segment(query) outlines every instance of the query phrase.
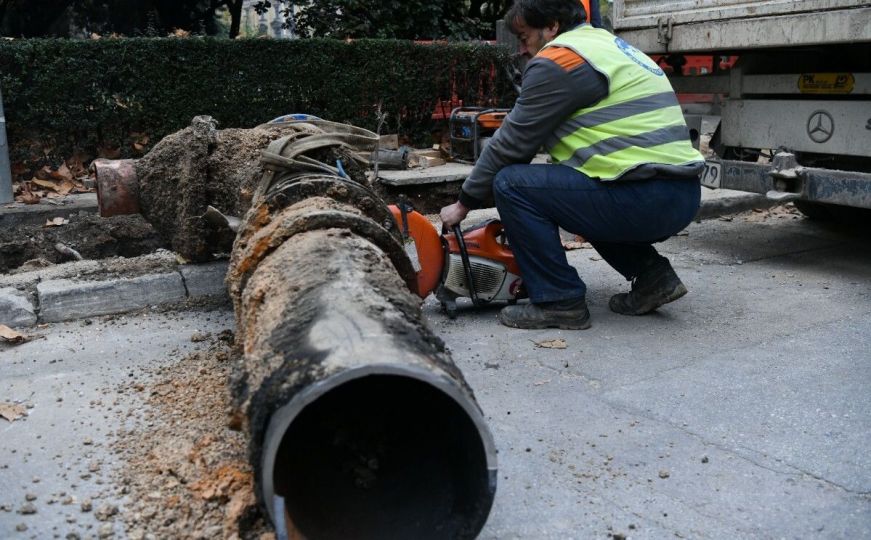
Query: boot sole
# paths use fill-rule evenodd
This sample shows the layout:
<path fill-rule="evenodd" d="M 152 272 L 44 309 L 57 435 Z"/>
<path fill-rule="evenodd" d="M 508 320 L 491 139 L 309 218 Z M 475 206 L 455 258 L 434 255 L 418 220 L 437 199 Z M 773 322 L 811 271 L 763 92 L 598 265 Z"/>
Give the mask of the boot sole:
<path fill-rule="evenodd" d="M 669 294 L 645 305 L 641 308 L 631 311 L 622 311 L 614 308 L 611 302 L 608 303 L 611 310 L 619 314 L 628 315 L 644 315 L 654 311 L 663 305 L 674 301 L 686 295 L 688 291 L 683 283 L 679 283 Z"/>
<path fill-rule="evenodd" d="M 554 328 L 566 330 L 584 330 L 591 327 L 591 323 L 588 319 L 582 322 L 574 323 L 557 322 L 549 323 L 548 322 L 532 323 L 522 325 L 513 321 L 507 321 L 500 314 L 498 318 L 501 324 L 512 328 L 521 329 L 543 329 Z"/>

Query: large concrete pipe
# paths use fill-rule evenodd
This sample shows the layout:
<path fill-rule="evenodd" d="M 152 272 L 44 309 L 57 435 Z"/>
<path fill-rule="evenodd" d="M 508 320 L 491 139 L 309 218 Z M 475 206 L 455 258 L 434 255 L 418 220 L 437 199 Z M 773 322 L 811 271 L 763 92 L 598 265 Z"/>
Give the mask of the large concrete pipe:
<path fill-rule="evenodd" d="M 423 323 L 418 298 L 408 290 L 415 276 L 392 217 L 384 203 L 366 187 L 357 152 L 371 152 L 377 138 L 371 133 L 348 126 L 319 122 L 317 135 L 308 128 L 272 143 L 264 155 L 267 171 L 243 220 L 233 248 L 227 282 L 236 309 L 237 339 L 244 355 L 234 389 L 249 430 L 259 492 L 281 537 L 319 539 L 474 538 L 485 524 L 496 490 L 496 455 L 493 440 L 471 390 L 439 340 Z"/>

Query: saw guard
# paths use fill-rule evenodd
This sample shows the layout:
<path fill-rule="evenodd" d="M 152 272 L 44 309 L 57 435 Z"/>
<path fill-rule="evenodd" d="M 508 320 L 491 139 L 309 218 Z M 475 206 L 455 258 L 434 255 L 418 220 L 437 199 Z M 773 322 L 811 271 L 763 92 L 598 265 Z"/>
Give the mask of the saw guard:
<path fill-rule="evenodd" d="M 420 269 L 416 274 L 416 280 L 417 290 L 412 292 L 425 299 L 440 283 L 445 256 L 441 238 L 434 226 L 421 214 L 413 210 L 406 213 L 406 218 L 408 230 L 407 234 L 415 243 Z M 397 205 L 389 205 L 390 210 L 400 230 L 405 234 L 402 212 Z"/>

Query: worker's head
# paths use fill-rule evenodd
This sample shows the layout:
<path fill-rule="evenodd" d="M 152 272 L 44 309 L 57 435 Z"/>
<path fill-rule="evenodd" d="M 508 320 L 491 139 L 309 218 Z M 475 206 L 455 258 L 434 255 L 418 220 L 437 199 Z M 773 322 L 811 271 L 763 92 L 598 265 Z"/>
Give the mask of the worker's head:
<path fill-rule="evenodd" d="M 575 27 L 587 19 L 584 7 L 579 0 L 516 0 L 506 15 L 505 20 L 508 27 L 520 40 L 520 54 L 525 56 L 532 57 L 558 35 Z"/>

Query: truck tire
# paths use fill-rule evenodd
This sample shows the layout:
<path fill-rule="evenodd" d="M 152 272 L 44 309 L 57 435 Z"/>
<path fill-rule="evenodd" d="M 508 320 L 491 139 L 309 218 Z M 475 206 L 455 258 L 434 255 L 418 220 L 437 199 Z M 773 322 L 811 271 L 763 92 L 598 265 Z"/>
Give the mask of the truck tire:
<path fill-rule="evenodd" d="M 795 206 L 808 218 L 816 221 L 829 222 L 834 222 L 852 225 L 866 225 L 871 224 L 871 209 L 859 208 L 799 200 L 794 202 Z"/>

